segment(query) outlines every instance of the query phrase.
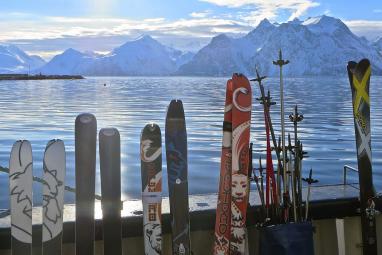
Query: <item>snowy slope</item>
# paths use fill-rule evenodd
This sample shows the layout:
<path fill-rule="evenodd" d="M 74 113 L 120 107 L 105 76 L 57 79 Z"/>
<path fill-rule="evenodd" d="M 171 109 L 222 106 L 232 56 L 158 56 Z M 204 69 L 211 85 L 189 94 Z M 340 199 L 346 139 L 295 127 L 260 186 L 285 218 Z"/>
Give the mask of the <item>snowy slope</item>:
<path fill-rule="evenodd" d="M 249 74 L 254 74 L 254 67 L 258 65 L 262 73 L 269 75 L 277 75 L 278 70 L 271 62 L 278 57 L 278 49 L 282 49 L 285 57 L 292 62 L 284 68 L 286 75 L 300 76 L 307 75 L 332 75 L 345 74 L 347 62 L 351 60 L 359 60 L 365 57 L 370 59 L 374 68 L 374 73 L 382 74 L 382 56 L 377 50 L 375 46 L 370 44 L 364 38 L 360 38 L 353 34 L 341 20 L 326 16 L 322 16 L 314 18 L 310 18 L 302 22 L 297 20 L 281 24 L 271 24 L 268 20 L 264 20 L 252 31 L 242 38 L 235 39 L 222 35 L 216 37 L 205 47 L 198 52 L 190 62 L 180 67 L 178 74 L 189 75 L 228 75 L 234 71 Z M 219 45 L 216 40 L 225 42 Z"/>
<path fill-rule="evenodd" d="M 374 44 L 374 45 L 380 53 L 382 56 L 382 37 L 377 40 L 376 41 Z"/>
<path fill-rule="evenodd" d="M 27 73 L 31 70 L 38 68 L 45 64 L 44 60 L 37 56 L 29 55 L 17 47 L 13 45 L 0 45 L 0 73 Z"/>
<path fill-rule="evenodd" d="M 91 53 L 82 53 L 73 49 L 69 48 L 61 54 L 56 56 L 44 66 L 36 71 L 43 74 L 62 75 L 80 75 L 86 73 L 87 71 L 96 59 L 96 55 Z"/>

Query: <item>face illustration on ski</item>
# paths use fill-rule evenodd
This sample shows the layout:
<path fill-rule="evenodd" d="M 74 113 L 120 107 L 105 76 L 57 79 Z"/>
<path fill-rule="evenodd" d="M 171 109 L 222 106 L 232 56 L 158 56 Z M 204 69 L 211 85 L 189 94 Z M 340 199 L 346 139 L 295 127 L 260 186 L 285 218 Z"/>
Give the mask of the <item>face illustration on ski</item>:
<path fill-rule="evenodd" d="M 141 144 L 140 148 L 141 162 L 142 190 L 142 196 L 144 224 L 143 226 L 144 230 L 144 235 L 145 255 L 153 255 L 162 254 L 162 242 L 161 219 L 161 203 L 162 181 L 162 157 L 161 136 L 161 132 L 159 126 L 155 124 L 147 124 L 142 131 L 141 138 Z"/>

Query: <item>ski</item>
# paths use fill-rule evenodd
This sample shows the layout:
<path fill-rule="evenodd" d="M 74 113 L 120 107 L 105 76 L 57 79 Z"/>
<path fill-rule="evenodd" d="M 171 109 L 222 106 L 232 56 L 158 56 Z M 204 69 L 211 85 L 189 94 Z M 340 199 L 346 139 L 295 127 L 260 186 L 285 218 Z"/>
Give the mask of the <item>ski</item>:
<path fill-rule="evenodd" d="M 235 73 L 232 77 L 233 89 L 233 93 L 232 100 L 233 104 L 232 111 L 232 169 L 231 192 L 231 229 L 230 254 L 245 254 L 246 241 L 246 214 L 248 202 L 249 189 L 248 176 L 248 169 L 249 159 L 248 155 L 249 151 L 250 127 L 251 121 L 252 93 L 249 81 L 244 75 Z"/>
<path fill-rule="evenodd" d="M 187 157 L 187 138 L 185 120 L 183 105 L 181 100 L 172 100 L 168 108 L 166 119 L 165 133 L 166 155 L 168 178 L 168 184 L 170 203 L 170 212 L 172 219 L 172 246 L 173 254 L 191 254 L 190 247 L 189 209 L 188 198 L 188 181 L 187 174 L 188 170 Z"/>
<path fill-rule="evenodd" d="M 66 168 L 66 164 L 65 147 L 63 141 L 59 140 L 50 140 L 47 145 L 44 153 L 43 166 L 43 217 L 42 238 L 43 242 L 42 247 L 42 252 L 47 255 L 54 254 L 60 255 L 62 252 L 62 241 L 63 219 L 64 191 L 64 187 Z"/>
<path fill-rule="evenodd" d="M 11 224 L 11 247 L 13 255 L 32 255 L 32 177 L 32 170 L 33 166 L 32 159 L 32 150 L 29 141 L 24 140 L 15 142 L 12 148 L 9 163 L 9 182 L 10 190 Z"/>
<path fill-rule="evenodd" d="M 222 146 L 220 175 L 219 190 L 216 214 L 214 244 L 213 252 L 215 255 L 222 254 L 229 255 L 229 247 L 231 231 L 231 185 L 232 163 L 232 88 L 232 81 L 231 79 L 227 81 L 226 90 L 226 98 L 224 111 L 223 132 Z"/>
<path fill-rule="evenodd" d="M 373 200 L 375 195 L 372 173 L 371 143 L 370 118 L 370 102 L 369 93 L 371 70 L 370 60 L 364 59 L 358 63 L 350 61 L 347 66 L 349 80 L 352 93 L 352 97 L 354 121 L 356 142 L 358 166 L 360 191 L 361 223 L 362 227 L 363 249 L 363 254 L 373 255 L 377 253 L 376 224 L 374 204 Z"/>
<path fill-rule="evenodd" d="M 99 133 L 99 146 L 100 162 L 101 182 L 101 186 L 102 200 L 101 198 L 103 221 L 103 238 L 104 254 L 122 255 L 122 238 L 121 215 L 122 206 L 121 199 L 121 167 L 120 144 L 120 136 L 118 130 L 114 128 L 102 128 Z"/>
<path fill-rule="evenodd" d="M 143 128 L 141 135 L 140 147 L 141 167 L 142 189 L 143 222 L 143 234 L 145 251 L 145 255 L 158 255 L 162 254 L 161 206 L 162 196 L 161 198 L 162 186 L 162 156 L 161 135 L 161 131 L 158 125 L 154 124 L 148 124 Z"/>
<path fill-rule="evenodd" d="M 75 233 L 76 255 L 94 255 L 94 236 L 95 232 L 94 219 L 95 184 L 96 151 L 97 128 L 97 124 L 95 116 L 91 114 L 85 113 L 77 116 L 75 123 L 75 168 L 76 190 L 76 218 Z"/>

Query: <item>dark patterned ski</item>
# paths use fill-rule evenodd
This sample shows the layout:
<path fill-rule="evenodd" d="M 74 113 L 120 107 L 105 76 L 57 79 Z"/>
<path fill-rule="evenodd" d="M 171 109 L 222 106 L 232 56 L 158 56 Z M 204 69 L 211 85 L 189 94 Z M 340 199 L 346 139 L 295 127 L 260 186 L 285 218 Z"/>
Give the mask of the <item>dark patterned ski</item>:
<path fill-rule="evenodd" d="M 94 255 L 94 235 L 95 231 L 94 224 L 94 211 L 95 189 L 96 148 L 97 130 L 97 124 L 95 116 L 91 114 L 85 113 L 77 116 L 75 123 L 75 165 L 76 187 L 76 222 L 75 231 L 76 255 Z"/>
<path fill-rule="evenodd" d="M 32 177 L 32 150 L 29 141 L 16 141 L 13 146 L 10 157 L 9 168 L 10 203 L 11 211 L 11 247 L 13 255 L 32 255 Z"/>
<path fill-rule="evenodd" d="M 219 190 L 216 214 L 214 243 L 213 254 L 218 255 L 229 255 L 229 250 L 231 231 L 231 185 L 232 163 L 232 86 L 233 86 L 231 79 L 227 81 L 226 90 L 226 95 L 224 113 L 223 132 L 222 147 L 221 160 L 220 175 Z"/>
<path fill-rule="evenodd" d="M 162 254 L 161 208 L 162 176 L 162 156 L 161 135 L 161 131 L 158 125 L 154 124 L 149 124 L 144 127 L 141 135 L 140 148 L 141 166 L 142 188 L 143 223 L 143 234 L 145 250 L 145 255 L 157 255 Z"/>
<path fill-rule="evenodd" d="M 43 219 L 42 238 L 43 242 L 42 249 L 44 255 L 48 255 L 52 254 L 59 255 L 62 253 L 62 240 L 63 218 L 64 192 L 64 186 L 66 167 L 66 160 L 64 143 L 60 140 L 52 140 L 48 142 L 45 150 L 43 164 L 43 177 L 44 181 L 43 186 Z"/>
<path fill-rule="evenodd" d="M 168 177 L 168 181 L 170 204 L 170 212 L 172 219 L 172 246 L 173 254 L 191 254 L 190 249 L 189 207 L 188 199 L 187 156 L 187 137 L 183 105 L 181 100 L 172 100 L 168 108 L 166 119 L 165 135 L 166 149 L 166 156 Z"/>
<path fill-rule="evenodd" d="M 358 166 L 359 172 L 360 197 L 361 211 L 361 218 L 363 245 L 363 254 L 373 255 L 377 253 L 376 224 L 374 204 L 373 200 L 375 195 L 372 174 L 371 143 L 370 120 L 370 105 L 369 92 L 371 69 L 369 60 L 364 59 L 357 63 L 352 61 L 348 63 L 347 69 L 352 93 L 353 110 L 357 151 Z"/>

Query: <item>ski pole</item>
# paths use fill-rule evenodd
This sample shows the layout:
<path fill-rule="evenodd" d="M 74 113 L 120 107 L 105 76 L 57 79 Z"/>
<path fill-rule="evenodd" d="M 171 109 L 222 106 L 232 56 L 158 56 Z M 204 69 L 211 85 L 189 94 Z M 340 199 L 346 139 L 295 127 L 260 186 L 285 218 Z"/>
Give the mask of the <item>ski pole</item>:
<path fill-rule="evenodd" d="M 293 167 L 291 166 L 292 162 L 292 156 L 293 150 L 292 152 L 291 137 L 289 132 L 288 134 L 288 147 L 289 155 L 288 168 L 291 178 L 292 192 L 293 210 L 294 216 L 294 220 L 296 223 L 298 216 L 297 218 L 296 201 L 296 190 L 295 183 L 296 185 L 295 176 L 295 172 Z"/>
<path fill-rule="evenodd" d="M 260 76 L 257 67 L 256 68 L 256 73 L 257 77 L 254 79 L 249 80 L 252 81 L 258 82 L 259 88 L 260 88 L 261 96 L 260 101 L 261 99 L 264 109 L 265 113 L 266 113 L 270 131 L 273 144 L 276 149 L 277 147 L 277 142 L 275 136 L 273 127 L 270 115 L 269 107 L 267 103 L 266 102 L 266 98 L 264 90 L 264 87 L 262 83 L 262 80 L 266 78 L 266 76 Z M 276 150 L 276 155 L 278 162 L 278 168 L 279 170 L 276 177 L 278 186 L 277 189 L 278 196 L 279 198 L 281 194 L 280 191 L 280 172 L 282 168 L 281 158 L 280 153 L 280 151 Z"/>
<path fill-rule="evenodd" d="M 311 168 L 309 173 L 309 177 L 307 178 L 302 178 L 302 180 L 308 183 L 308 189 L 306 202 L 305 215 L 305 221 L 307 221 L 308 217 L 309 206 L 310 194 L 311 184 L 316 183 L 319 181 L 312 178 L 312 168 Z"/>
<path fill-rule="evenodd" d="M 299 152 L 298 154 L 299 149 L 298 140 L 298 129 L 297 131 L 298 125 L 297 127 L 298 122 L 302 121 L 304 117 L 301 113 L 299 115 L 297 103 L 294 108 L 294 113 L 290 114 L 289 117 L 290 121 L 293 122 L 294 130 L 294 147 L 295 151 L 294 152 L 295 158 L 294 163 L 295 187 L 297 207 L 299 208 L 299 217 L 302 217 L 302 201 L 301 184 L 301 180 L 300 178 L 301 174 L 299 166 L 300 166 L 299 157 Z"/>
<path fill-rule="evenodd" d="M 282 52 L 280 48 L 279 53 L 279 59 L 273 62 L 274 65 L 278 65 L 280 69 L 280 95 L 281 123 L 282 150 L 283 160 L 283 166 L 284 186 L 284 192 L 286 189 L 286 166 L 285 144 L 285 129 L 284 116 L 284 112 L 283 85 L 282 67 L 290 62 L 287 60 L 283 60 L 282 57 Z"/>

